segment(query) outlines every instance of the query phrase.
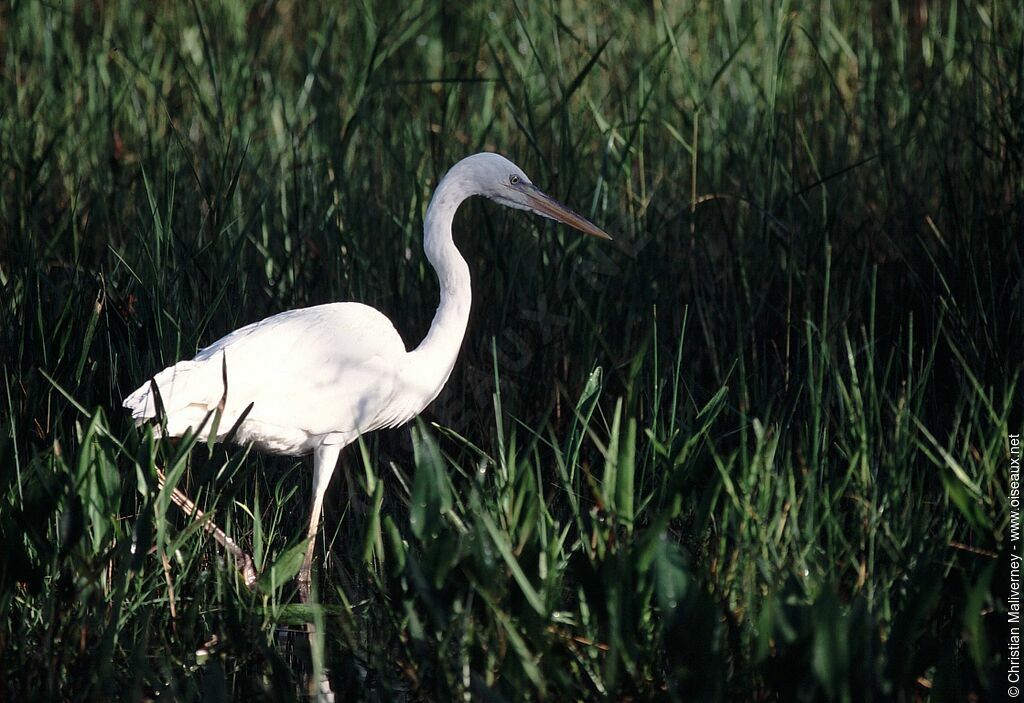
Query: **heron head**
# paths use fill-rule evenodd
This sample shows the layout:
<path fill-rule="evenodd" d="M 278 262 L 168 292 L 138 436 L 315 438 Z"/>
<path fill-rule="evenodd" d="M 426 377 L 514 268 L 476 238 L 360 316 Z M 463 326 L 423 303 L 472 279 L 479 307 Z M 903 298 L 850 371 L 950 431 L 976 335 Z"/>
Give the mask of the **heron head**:
<path fill-rule="evenodd" d="M 476 193 L 508 207 L 531 211 L 537 214 L 563 223 L 585 233 L 604 239 L 613 239 L 607 233 L 579 214 L 541 191 L 516 164 L 498 154 L 486 152 L 469 157 L 463 161 L 471 170 Z"/>

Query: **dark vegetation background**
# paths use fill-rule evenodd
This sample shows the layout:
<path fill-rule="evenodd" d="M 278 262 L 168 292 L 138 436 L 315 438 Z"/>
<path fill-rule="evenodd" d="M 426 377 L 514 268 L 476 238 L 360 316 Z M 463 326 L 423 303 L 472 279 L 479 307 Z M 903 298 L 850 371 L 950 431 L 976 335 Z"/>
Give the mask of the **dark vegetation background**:
<path fill-rule="evenodd" d="M 394 4 L 9 2 L 0 6 L 0 361 L 0 669 L 7 699 L 296 698 L 325 670 L 338 696 L 379 700 L 985 700 L 1004 693 L 1009 433 L 1021 432 L 1024 11 L 1021 2 L 834 2 Z M 425 333 L 437 301 L 436 281 L 421 252 L 422 213 L 439 176 L 459 158 L 485 148 L 507 154 L 548 190 L 617 235 L 610 245 L 485 202 L 463 207 L 456 236 L 474 274 L 474 310 L 461 358 L 447 389 L 416 426 L 376 435 L 348 451 L 328 498 L 317 577 L 322 608 L 298 608 L 292 581 L 311 488 L 308 461 L 246 455 L 244 448 L 158 444 L 128 423 L 119 400 L 153 373 L 236 327 L 283 309 L 343 299 L 363 300 L 388 314 L 411 346 Z M 264 579 L 251 595 L 195 520 L 174 510 L 154 479 L 157 464 L 253 554 Z M 286 631 L 312 617 L 320 633 L 308 651 Z"/>

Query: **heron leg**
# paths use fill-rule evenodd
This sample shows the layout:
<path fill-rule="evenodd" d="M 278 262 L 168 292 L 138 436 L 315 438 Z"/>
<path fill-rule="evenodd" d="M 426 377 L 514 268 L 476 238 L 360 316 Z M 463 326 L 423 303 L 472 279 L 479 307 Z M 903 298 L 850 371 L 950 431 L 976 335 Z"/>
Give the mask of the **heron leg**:
<path fill-rule="evenodd" d="M 245 586 L 251 591 L 256 588 L 257 578 L 254 566 L 251 558 L 236 542 L 219 528 L 211 519 L 203 523 L 205 530 L 216 539 L 234 560 L 235 564 L 242 574 Z M 171 500 L 189 517 L 194 516 L 198 521 L 203 521 L 206 516 L 183 491 L 176 487 L 172 489 Z M 166 484 L 166 476 L 161 468 L 157 466 L 156 470 L 159 486 L 163 489 Z"/>
<path fill-rule="evenodd" d="M 298 576 L 300 599 L 303 603 L 309 602 L 310 594 L 310 575 L 315 545 L 322 509 L 324 496 L 336 466 L 342 447 L 338 445 L 323 445 L 314 452 L 314 464 L 313 499 L 307 536 L 308 540 L 306 554 Z"/>

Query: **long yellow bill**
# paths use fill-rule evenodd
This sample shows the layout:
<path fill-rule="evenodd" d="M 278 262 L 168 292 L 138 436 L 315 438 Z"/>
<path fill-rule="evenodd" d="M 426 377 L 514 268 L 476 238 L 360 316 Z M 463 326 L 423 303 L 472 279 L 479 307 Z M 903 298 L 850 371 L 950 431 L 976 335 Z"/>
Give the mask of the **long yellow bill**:
<path fill-rule="evenodd" d="M 563 223 L 585 233 L 602 239 L 611 240 L 611 236 L 582 216 L 544 193 L 531 184 L 519 187 L 525 196 L 531 208 L 550 218 Z"/>

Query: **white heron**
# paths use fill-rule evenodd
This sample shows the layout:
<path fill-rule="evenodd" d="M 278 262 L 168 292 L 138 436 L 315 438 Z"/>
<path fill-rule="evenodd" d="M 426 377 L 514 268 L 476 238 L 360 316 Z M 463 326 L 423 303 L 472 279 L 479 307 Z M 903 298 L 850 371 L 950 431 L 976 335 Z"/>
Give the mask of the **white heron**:
<path fill-rule="evenodd" d="M 252 445 L 264 452 L 287 455 L 314 455 L 313 486 L 306 555 L 298 576 L 301 600 L 308 600 L 311 566 L 324 496 L 342 449 L 364 433 L 405 424 L 421 412 L 438 395 L 452 372 L 466 330 L 471 302 L 470 270 L 453 242 L 452 223 L 459 205 L 471 196 L 481 195 L 509 207 L 531 211 L 605 240 L 612 238 L 594 224 L 540 191 L 517 165 L 496 153 L 479 153 L 462 159 L 442 178 L 433 195 L 424 219 L 424 250 L 438 277 L 441 300 L 425 339 L 410 352 L 389 319 L 374 308 L 356 302 L 338 302 L 282 312 L 236 330 L 201 350 L 194 358 L 165 368 L 122 402 L 138 425 L 159 418 L 167 436 L 179 437 L 191 428 L 204 440 L 214 431 L 217 439 Z M 207 418 L 218 409 L 222 414 L 215 430 Z"/>

